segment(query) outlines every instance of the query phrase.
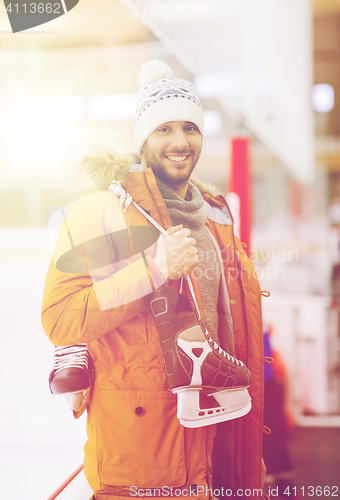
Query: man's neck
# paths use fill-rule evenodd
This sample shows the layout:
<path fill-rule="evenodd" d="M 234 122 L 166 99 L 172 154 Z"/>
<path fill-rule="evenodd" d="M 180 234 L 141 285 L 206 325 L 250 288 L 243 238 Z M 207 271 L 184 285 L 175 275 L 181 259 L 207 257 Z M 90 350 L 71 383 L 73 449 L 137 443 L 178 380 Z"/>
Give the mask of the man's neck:
<path fill-rule="evenodd" d="M 177 184 L 172 184 L 164 181 L 164 179 L 161 179 L 155 175 L 158 179 L 170 189 L 184 200 L 186 196 L 188 188 L 188 181 L 184 181 L 183 183 Z"/>

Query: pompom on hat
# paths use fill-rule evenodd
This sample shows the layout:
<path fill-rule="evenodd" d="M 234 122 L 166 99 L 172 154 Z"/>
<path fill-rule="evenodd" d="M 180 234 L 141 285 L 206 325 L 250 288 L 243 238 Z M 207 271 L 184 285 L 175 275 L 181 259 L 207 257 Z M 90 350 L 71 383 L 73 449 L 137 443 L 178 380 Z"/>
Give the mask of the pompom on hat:
<path fill-rule="evenodd" d="M 134 133 L 138 154 L 140 155 L 144 143 L 148 137 L 156 128 L 165 123 L 173 121 L 188 121 L 194 123 L 198 128 L 203 136 L 204 122 L 203 112 L 200 101 L 191 83 L 185 80 L 174 78 L 171 68 L 163 62 L 158 60 L 153 60 L 145 63 L 140 67 L 139 81 L 141 88 L 138 95 Z"/>

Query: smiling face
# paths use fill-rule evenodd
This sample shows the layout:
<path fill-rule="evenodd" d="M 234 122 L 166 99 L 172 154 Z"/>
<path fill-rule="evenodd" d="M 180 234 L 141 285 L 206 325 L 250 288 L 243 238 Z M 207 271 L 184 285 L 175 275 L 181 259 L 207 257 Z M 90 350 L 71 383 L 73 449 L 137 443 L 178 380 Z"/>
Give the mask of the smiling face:
<path fill-rule="evenodd" d="M 141 155 L 141 162 L 144 167 L 151 167 L 155 175 L 165 184 L 184 199 L 186 193 L 188 182 L 191 174 L 199 159 L 202 145 L 202 136 L 197 126 L 190 122 L 180 121 L 164 123 L 155 130 L 148 138 L 144 144 Z"/>

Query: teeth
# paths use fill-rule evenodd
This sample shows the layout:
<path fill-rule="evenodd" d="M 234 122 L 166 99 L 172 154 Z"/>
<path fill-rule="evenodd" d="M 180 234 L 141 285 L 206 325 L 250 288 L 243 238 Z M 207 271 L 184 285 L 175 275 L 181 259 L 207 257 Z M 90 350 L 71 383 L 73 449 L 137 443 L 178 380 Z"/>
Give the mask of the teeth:
<path fill-rule="evenodd" d="M 173 161 L 181 162 L 182 161 L 186 160 L 187 156 L 187 155 L 183 156 L 167 156 L 167 158 Z"/>

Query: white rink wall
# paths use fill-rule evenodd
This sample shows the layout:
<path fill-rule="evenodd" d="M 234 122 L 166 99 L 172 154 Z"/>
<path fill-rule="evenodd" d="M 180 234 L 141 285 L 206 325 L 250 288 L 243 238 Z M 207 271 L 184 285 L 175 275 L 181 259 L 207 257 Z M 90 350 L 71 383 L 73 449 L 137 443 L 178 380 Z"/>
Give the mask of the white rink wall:
<path fill-rule="evenodd" d="M 329 340 L 334 332 L 335 325 L 334 316 L 330 310 L 330 298 L 307 295 L 273 294 L 269 297 L 262 300 L 264 321 L 273 327 L 270 339 L 273 348 L 279 352 L 287 370 L 289 386 L 289 407 L 299 424 L 299 419 L 305 412 L 318 415 L 324 415 L 331 412 L 336 402 L 335 395 L 328 391 L 328 359 Z"/>

